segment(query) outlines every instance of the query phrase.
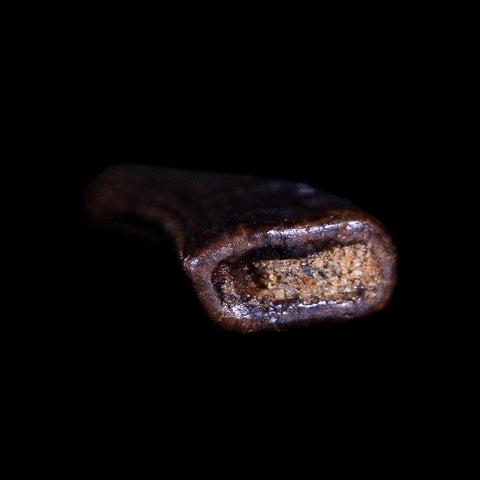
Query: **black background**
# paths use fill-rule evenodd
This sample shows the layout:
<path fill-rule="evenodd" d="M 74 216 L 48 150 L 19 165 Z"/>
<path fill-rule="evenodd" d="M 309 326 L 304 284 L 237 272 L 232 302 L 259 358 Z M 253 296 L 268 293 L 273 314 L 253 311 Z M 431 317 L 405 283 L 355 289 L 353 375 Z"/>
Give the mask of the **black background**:
<path fill-rule="evenodd" d="M 265 409 L 254 400 L 265 388 L 298 397 L 307 403 L 330 396 L 346 403 L 380 389 L 382 397 L 402 396 L 422 375 L 415 359 L 423 344 L 426 319 L 412 311 L 413 292 L 419 279 L 412 256 L 411 233 L 417 212 L 410 207 L 416 200 L 411 194 L 422 180 L 417 171 L 429 147 L 424 119 L 427 108 L 432 113 L 422 55 L 408 56 L 401 45 L 366 39 L 362 46 L 351 43 L 334 48 L 268 48 L 203 39 L 200 43 L 176 38 L 174 49 L 163 43 L 158 53 L 130 48 L 129 42 L 102 40 L 93 44 L 69 45 L 70 60 L 54 85 L 62 101 L 56 110 L 55 153 L 65 161 L 60 170 L 65 202 L 58 202 L 55 213 L 65 231 L 57 241 L 65 253 L 62 319 L 53 328 L 70 377 L 91 392 L 110 399 L 134 392 L 144 401 L 170 400 L 180 404 L 204 396 L 226 404 L 240 397 L 246 408 Z M 250 174 L 302 181 L 329 192 L 344 196 L 381 220 L 393 236 L 399 255 L 399 279 L 392 300 L 383 311 L 365 318 L 338 325 L 321 325 L 275 333 L 243 335 L 222 330 L 206 316 L 172 251 L 135 238 L 96 229 L 87 220 L 81 201 L 87 183 L 104 168 L 116 163 L 138 163 L 181 168 Z"/>
<path fill-rule="evenodd" d="M 92 457 L 122 467 L 136 446 L 161 469 L 172 453 L 176 469 L 186 466 L 213 468 L 229 453 L 228 475 L 250 458 L 265 458 L 270 467 L 292 463 L 295 473 L 311 459 L 319 471 L 333 452 L 341 457 L 334 468 L 359 464 L 350 455 L 366 445 L 368 467 L 409 468 L 409 458 L 425 459 L 426 436 L 442 431 L 444 414 L 453 408 L 443 402 L 440 413 L 432 408 L 457 389 L 445 381 L 445 372 L 456 374 L 454 347 L 465 345 L 451 337 L 455 324 L 469 321 L 458 314 L 446 317 L 447 339 L 438 340 L 441 313 L 433 311 L 450 303 L 445 274 L 435 277 L 427 262 L 433 251 L 432 232 L 440 231 L 440 250 L 454 242 L 447 236 L 453 227 L 445 219 L 452 196 L 450 179 L 439 181 L 440 173 L 450 175 L 459 143 L 449 135 L 450 126 L 460 115 L 449 116 L 448 105 L 471 104 L 460 96 L 463 85 L 460 64 L 473 64 L 462 56 L 449 21 L 436 18 L 439 9 L 382 11 L 350 6 L 335 14 L 241 7 L 230 13 L 200 5 L 178 5 L 180 12 L 135 12 L 119 5 L 102 12 L 100 7 L 69 12 L 39 6 L 44 19 L 29 7 L 19 18 L 22 25 L 29 13 L 35 27 L 25 36 L 21 28 L 9 37 L 8 48 L 16 66 L 9 71 L 19 88 L 5 91 L 16 107 L 8 126 L 18 128 L 14 151 L 21 175 L 3 180 L 14 185 L 13 205 L 26 193 L 29 178 L 41 192 L 30 196 L 20 220 L 27 228 L 25 251 L 43 261 L 20 272 L 18 314 L 12 323 L 20 334 L 12 340 L 14 352 L 6 365 L 19 386 L 6 391 L 17 395 L 21 412 L 12 416 L 17 434 L 37 447 L 47 445 L 49 460 L 79 455 L 71 465 L 82 466 Z M 350 199 L 386 224 L 398 248 L 398 283 L 391 301 L 381 313 L 339 325 L 320 325 L 277 333 L 242 335 L 221 330 L 205 314 L 172 251 L 134 238 L 95 229 L 86 218 L 81 197 L 88 182 L 106 166 L 119 163 L 140 163 L 181 168 L 252 174 L 301 181 Z M 438 377 L 441 391 L 428 392 Z M 428 190 L 432 184 L 441 187 L 434 197 Z M 20 55 L 12 48 L 23 42 L 24 50 Z M 52 200 L 46 209 L 40 201 L 45 196 Z M 460 77 L 453 88 L 448 74 Z M 454 154 L 444 153 L 450 140 Z M 59 441 L 49 446 L 48 433 Z M 437 224 L 432 214 L 439 213 L 443 220 Z M 427 465 L 438 464 L 438 454 Z M 35 291 L 26 297 L 25 286 Z"/>

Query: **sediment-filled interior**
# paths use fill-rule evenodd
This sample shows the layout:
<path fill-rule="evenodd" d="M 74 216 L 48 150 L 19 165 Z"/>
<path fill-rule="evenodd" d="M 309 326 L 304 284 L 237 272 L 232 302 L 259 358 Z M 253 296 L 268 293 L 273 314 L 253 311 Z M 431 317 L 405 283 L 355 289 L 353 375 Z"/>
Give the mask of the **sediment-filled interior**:
<path fill-rule="evenodd" d="M 233 264 L 225 263 L 220 265 L 217 275 L 220 294 L 225 302 L 235 304 L 240 300 L 245 304 L 250 304 L 260 307 L 265 307 L 272 303 L 277 304 L 291 300 L 298 304 L 313 305 L 327 301 L 341 303 L 367 297 L 375 297 L 383 283 L 382 266 L 376 257 L 372 247 L 360 243 L 347 246 L 338 245 L 298 258 L 279 258 L 255 259 Z"/>

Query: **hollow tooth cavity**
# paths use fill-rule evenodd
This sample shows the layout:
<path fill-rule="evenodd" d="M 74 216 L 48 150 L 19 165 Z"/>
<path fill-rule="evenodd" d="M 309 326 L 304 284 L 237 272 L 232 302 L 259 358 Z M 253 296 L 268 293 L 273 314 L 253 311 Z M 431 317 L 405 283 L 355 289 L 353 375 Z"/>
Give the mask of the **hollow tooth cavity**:
<path fill-rule="evenodd" d="M 242 264 L 222 264 L 220 269 L 223 280 L 220 285 L 221 295 L 226 303 L 237 303 L 240 299 L 248 304 L 265 307 L 273 303 L 280 303 L 291 300 L 306 306 L 328 301 L 338 303 L 356 301 L 361 298 L 373 297 L 384 282 L 381 265 L 371 248 L 363 243 L 346 246 L 337 245 L 300 258 L 268 259 L 260 259 Z"/>

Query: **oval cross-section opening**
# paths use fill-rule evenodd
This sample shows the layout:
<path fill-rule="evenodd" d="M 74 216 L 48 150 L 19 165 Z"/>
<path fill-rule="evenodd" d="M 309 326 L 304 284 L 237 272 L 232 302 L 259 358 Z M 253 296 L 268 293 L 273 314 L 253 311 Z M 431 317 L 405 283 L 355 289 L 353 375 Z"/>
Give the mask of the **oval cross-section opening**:
<path fill-rule="evenodd" d="M 213 279 L 222 301 L 227 304 L 234 305 L 239 303 L 256 308 L 264 309 L 273 304 L 300 304 L 306 306 L 319 304 L 325 302 L 343 303 L 362 299 L 373 300 L 377 293 L 385 284 L 382 271 L 383 267 L 373 247 L 363 243 L 346 245 L 333 245 L 316 252 L 294 258 L 272 258 L 272 254 L 266 254 L 262 259 L 262 253 L 257 251 L 255 255 L 247 255 L 234 262 L 225 261 L 218 266 Z"/>

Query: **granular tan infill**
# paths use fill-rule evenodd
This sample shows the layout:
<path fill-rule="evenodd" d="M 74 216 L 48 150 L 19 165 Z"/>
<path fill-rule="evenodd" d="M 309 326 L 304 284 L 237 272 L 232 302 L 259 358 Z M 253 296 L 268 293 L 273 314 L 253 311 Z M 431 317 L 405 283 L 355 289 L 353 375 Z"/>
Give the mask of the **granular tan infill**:
<path fill-rule="evenodd" d="M 224 264 L 220 267 L 223 280 L 220 289 L 224 300 L 231 301 L 240 296 L 248 303 L 265 306 L 271 303 L 291 299 L 304 305 L 313 305 L 325 301 L 341 302 L 355 301 L 363 297 L 373 297 L 383 283 L 382 267 L 370 248 L 364 244 L 355 244 L 348 246 L 334 246 L 302 258 L 257 260 L 240 267 L 241 275 L 237 268 L 233 275 L 232 265 Z"/>

